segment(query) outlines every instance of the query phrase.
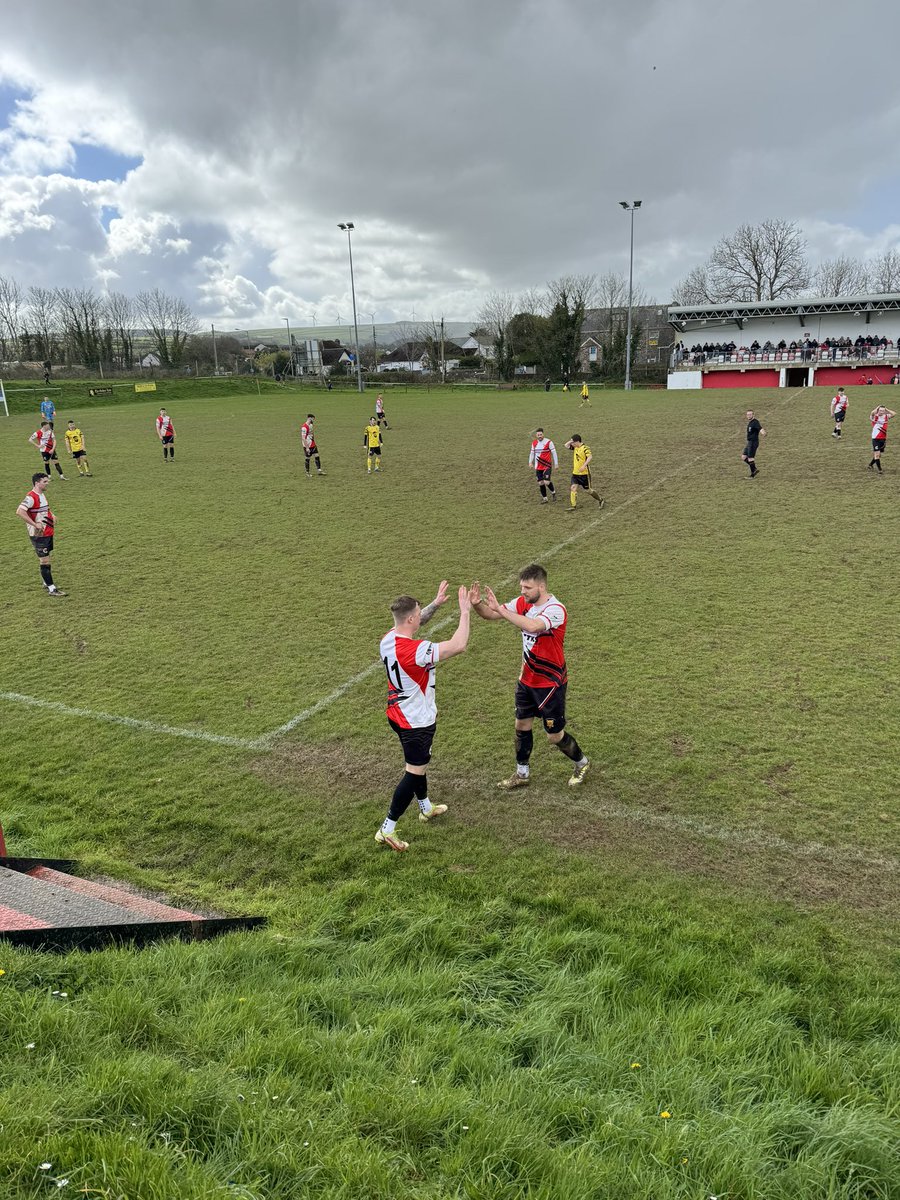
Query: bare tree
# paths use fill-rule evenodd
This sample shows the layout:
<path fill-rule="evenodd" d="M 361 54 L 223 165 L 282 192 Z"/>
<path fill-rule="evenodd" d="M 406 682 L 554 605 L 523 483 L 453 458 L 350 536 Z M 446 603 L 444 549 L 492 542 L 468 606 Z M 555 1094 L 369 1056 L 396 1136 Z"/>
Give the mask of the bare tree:
<path fill-rule="evenodd" d="M 762 301 L 795 296 L 809 285 L 810 274 L 805 255 L 805 243 L 798 225 L 781 219 L 769 219 L 757 226 L 743 225 L 734 233 L 719 240 L 710 257 L 710 269 L 716 301 Z"/>
<path fill-rule="evenodd" d="M 21 327 L 21 312 L 23 304 L 23 295 L 18 283 L 13 279 L 0 276 L 0 361 L 19 357 L 19 335 Z"/>
<path fill-rule="evenodd" d="M 900 252 L 893 248 L 889 248 L 873 260 L 869 268 L 869 285 L 875 293 L 895 293 L 900 292 Z"/>
<path fill-rule="evenodd" d="M 45 361 L 53 361 L 59 357 L 60 317 L 58 300 L 55 290 L 33 286 L 28 289 L 25 322 L 22 334 L 24 356 Z"/>
<path fill-rule="evenodd" d="M 715 303 L 709 265 L 703 264 L 692 269 L 686 277 L 677 284 L 673 291 L 672 303 L 676 305 L 698 305 Z"/>
<path fill-rule="evenodd" d="M 186 302 L 179 298 L 168 295 L 158 289 L 137 294 L 135 302 L 137 311 L 153 340 L 155 350 L 163 367 L 176 367 L 182 364 L 188 339 L 198 328 L 198 323 Z"/>
<path fill-rule="evenodd" d="M 867 264 L 860 260 L 849 256 L 839 256 L 819 264 L 814 273 L 812 283 L 816 295 L 823 297 L 866 294 L 869 285 Z"/>
<path fill-rule="evenodd" d="M 55 288 L 57 308 L 68 352 L 72 359 L 88 367 L 98 367 L 104 356 L 103 334 L 104 326 L 103 302 L 92 289 Z"/>
<path fill-rule="evenodd" d="M 134 360 L 134 337 L 135 307 L 132 299 L 120 292 L 109 292 L 105 302 L 105 318 L 114 341 L 114 359 L 122 369 L 132 368 Z"/>
<path fill-rule="evenodd" d="M 485 299 L 477 317 L 478 328 L 482 329 L 489 335 L 494 351 L 493 361 L 500 379 L 509 380 L 513 378 L 516 364 L 515 351 L 509 336 L 509 326 L 516 312 L 516 302 L 510 292 L 492 292 Z"/>

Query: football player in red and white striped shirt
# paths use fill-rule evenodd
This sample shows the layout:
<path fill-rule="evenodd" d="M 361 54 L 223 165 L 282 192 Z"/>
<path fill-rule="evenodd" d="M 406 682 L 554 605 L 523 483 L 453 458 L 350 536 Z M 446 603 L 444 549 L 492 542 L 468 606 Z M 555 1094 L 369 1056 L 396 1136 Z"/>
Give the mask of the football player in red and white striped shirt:
<path fill-rule="evenodd" d="M 487 620 L 505 620 L 522 631 L 523 662 L 515 694 L 515 729 L 516 773 L 498 784 L 500 788 L 511 789 L 528 785 L 530 774 L 529 762 L 533 747 L 533 722 L 536 717 L 541 719 L 549 741 L 576 764 L 568 784 L 575 787 L 582 784 L 590 762 L 573 736 L 565 731 L 566 711 L 567 669 L 564 652 L 567 612 L 564 605 L 548 591 L 546 570 L 538 564 L 530 564 L 519 573 L 520 596 L 501 606 L 490 587 L 483 590 L 476 580 L 471 593 L 474 611 Z"/>
<path fill-rule="evenodd" d="M 846 417 L 848 406 L 848 399 L 843 387 L 839 387 L 831 403 L 831 414 L 835 423 L 832 436 L 839 439 L 842 435 L 842 429 L 843 423 Z"/>
<path fill-rule="evenodd" d="M 876 469 L 880 474 L 882 471 L 880 457 L 885 447 L 888 430 L 888 422 L 898 414 L 882 405 L 878 405 L 870 414 L 870 420 L 872 427 L 872 444 L 873 456 L 868 466 L 869 470 Z"/>
<path fill-rule="evenodd" d="M 558 465 L 558 458 L 556 449 L 552 440 L 545 438 L 543 429 L 539 427 L 535 432 L 530 451 L 529 460 L 529 465 L 534 467 L 538 484 L 542 498 L 541 503 L 548 503 L 547 491 L 549 490 L 553 500 L 557 499 L 556 490 L 551 478 L 552 469 Z"/>
<path fill-rule="evenodd" d="M 62 480 L 67 479 L 64 475 L 56 453 L 56 440 L 52 422 L 45 420 L 41 422 L 41 427 L 30 436 L 29 442 L 36 445 L 48 470 L 52 462 Z"/>
<path fill-rule="evenodd" d="M 388 679 L 387 721 L 399 737 L 404 752 L 405 772 L 395 791 L 385 820 L 375 835 L 375 841 L 397 851 L 407 851 L 408 843 L 401 839 L 396 829 L 397 823 L 415 797 L 418 801 L 420 821 L 425 822 L 447 811 L 447 805 L 433 805 L 428 796 L 427 769 L 436 728 L 436 714 L 434 672 L 438 664 L 464 652 L 469 639 L 471 602 L 466 587 L 459 588 L 460 617 L 457 630 L 449 641 L 437 643 L 415 637 L 420 628 L 448 598 L 448 581 L 442 581 L 435 599 L 424 608 L 412 596 L 400 596 L 392 603 L 393 628 L 382 638 L 379 651 Z"/>
<path fill-rule="evenodd" d="M 306 421 L 301 427 L 301 441 L 305 457 L 304 461 L 306 477 L 311 478 L 310 460 L 314 457 L 318 475 L 326 475 L 321 466 L 321 462 L 314 432 L 314 426 L 315 418 L 314 414 L 308 414 Z"/>
<path fill-rule="evenodd" d="M 32 488 L 17 508 L 16 513 L 25 523 L 34 549 L 39 559 L 41 577 L 49 595 L 55 597 L 63 597 L 67 594 L 55 585 L 52 574 L 50 559 L 53 549 L 55 519 L 44 493 L 51 477 L 42 471 L 32 475 Z"/>
<path fill-rule="evenodd" d="M 166 410 L 162 408 L 156 420 L 156 426 L 157 434 L 162 444 L 164 460 L 168 460 L 170 456 L 173 461 L 175 456 L 175 432 L 173 423 Z"/>

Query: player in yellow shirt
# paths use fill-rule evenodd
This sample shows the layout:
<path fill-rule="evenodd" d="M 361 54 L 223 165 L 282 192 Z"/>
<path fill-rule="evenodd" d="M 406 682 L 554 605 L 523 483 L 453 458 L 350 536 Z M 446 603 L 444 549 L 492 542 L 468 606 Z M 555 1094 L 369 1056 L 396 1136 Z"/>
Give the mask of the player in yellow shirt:
<path fill-rule="evenodd" d="M 74 458 L 80 476 L 92 477 L 89 463 L 86 457 L 86 441 L 83 433 L 75 424 L 74 420 L 69 420 L 65 434 L 66 445 L 70 455 Z"/>
<path fill-rule="evenodd" d="M 573 434 L 572 438 L 565 443 L 565 448 L 573 450 L 573 469 L 570 492 L 570 506 L 569 513 L 573 515 L 577 506 L 577 493 L 579 488 L 583 489 L 598 502 L 600 508 L 604 507 L 605 501 L 593 487 L 591 478 L 590 467 L 592 456 L 590 448 L 584 444 L 579 434 Z"/>
<path fill-rule="evenodd" d="M 373 461 L 375 473 L 379 473 L 381 469 L 381 450 L 383 443 L 382 433 L 376 417 L 372 416 L 364 430 L 364 445 L 367 449 L 367 474 L 371 474 L 373 469 Z"/>
<path fill-rule="evenodd" d="M 579 406 L 580 407 L 586 406 L 591 407 L 589 393 L 589 389 L 586 380 L 583 380 L 580 394 L 581 396 L 581 402 Z"/>

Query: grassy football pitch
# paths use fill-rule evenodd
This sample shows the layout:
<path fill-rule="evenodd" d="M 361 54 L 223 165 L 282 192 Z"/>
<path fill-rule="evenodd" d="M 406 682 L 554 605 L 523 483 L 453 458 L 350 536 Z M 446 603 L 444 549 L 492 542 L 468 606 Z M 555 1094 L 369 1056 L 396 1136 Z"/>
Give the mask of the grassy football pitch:
<path fill-rule="evenodd" d="M 72 415 L 86 433 L 94 478 L 50 483 L 57 524 L 54 576 L 69 598 L 47 599 L 16 508 L 40 462 L 26 440 L 37 422 L 21 414 L 1 423 L 0 811 L 11 853 L 79 858 L 87 869 L 224 911 L 268 914 L 271 929 L 206 944 L 53 956 L 0 949 L 1 1191 L 18 1199 L 65 1187 L 107 1197 L 377 1197 L 580 1200 L 584 1197 L 895 1197 L 900 1071 L 896 921 L 900 909 L 896 593 L 900 446 L 889 441 L 883 478 L 866 471 L 871 389 L 853 389 L 843 441 L 832 440 L 826 392 L 594 393 L 589 411 L 561 392 L 390 394 L 382 475 L 366 476 L 362 433 L 373 397 L 286 391 L 180 398 L 78 411 L 58 401 L 57 434 Z M 505 797 L 494 785 L 513 768 L 512 695 L 522 644 L 513 628 L 474 620 L 469 653 L 437 669 L 438 733 L 429 774 L 431 798 L 451 805 L 443 824 L 400 823 L 412 850 L 396 856 L 372 842 L 402 765 L 383 716 L 384 672 L 372 665 L 396 593 L 431 599 L 440 580 L 489 582 L 507 600 L 521 565 L 537 560 L 568 610 L 569 724 L 594 764 L 582 789 L 567 788 L 568 762 L 536 736 L 530 789 Z M 542 506 L 526 456 L 538 423 L 560 448 L 559 502 Z M 604 511 L 586 496 L 568 513 L 571 433 L 590 444 Z M 752 483 L 739 459 L 748 404 L 768 428 Z M 326 478 L 304 478 L 297 429 L 312 410 Z M 176 462 L 164 464 L 152 421 L 164 402 L 178 432 Z M 426 632 L 450 637 L 453 602 Z"/>

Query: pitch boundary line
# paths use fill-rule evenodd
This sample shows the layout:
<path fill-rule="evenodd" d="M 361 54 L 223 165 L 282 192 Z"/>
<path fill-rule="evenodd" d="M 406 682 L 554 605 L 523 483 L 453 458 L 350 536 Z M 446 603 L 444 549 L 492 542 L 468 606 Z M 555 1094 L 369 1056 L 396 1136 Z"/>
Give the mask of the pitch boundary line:
<path fill-rule="evenodd" d="M 900 859 L 880 854 L 873 850 L 852 846 L 836 847 L 817 842 L 791 842 L 777 835 L 750 827 L 743 829 L 719 825 L 700 818 L 656 812 L 640 808 L 606 804 L 601 801 L 588 805 L 572 805 L 579 811 L 592 814 L 608 820 L 619 820 L 639 825 L 652 826 L 678 833 L 695 834 L 707 839 L 729 844 L 765 850 L 773 850 L 795 857 L 822 859 L 835 865 L 854 864 L 878 868 L 893 873 L 900 872 Z"/>
<path fill-rule="evenodd" d="M 72 706 L 60 702 L 13 692 L 0 692 L 0 699 L 50 711 L 66 716 L 84 717 L 102 722 L 117 724 L 142 731 L 246 748 L 257 748 L 258 740 L 229 735 L 223 735 L 141 719 Z"/>

